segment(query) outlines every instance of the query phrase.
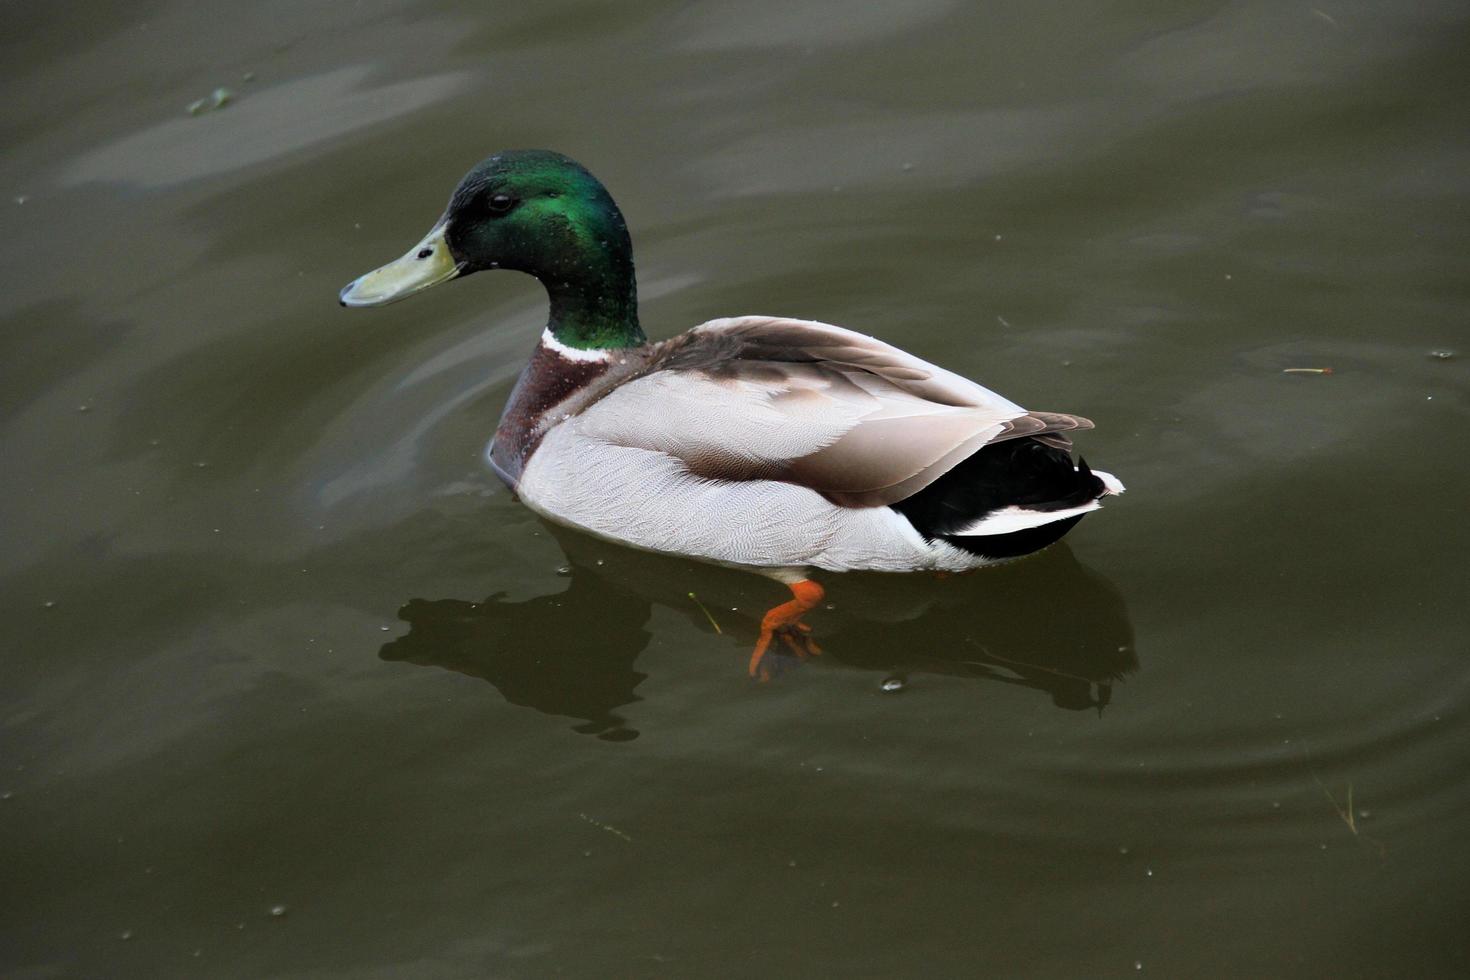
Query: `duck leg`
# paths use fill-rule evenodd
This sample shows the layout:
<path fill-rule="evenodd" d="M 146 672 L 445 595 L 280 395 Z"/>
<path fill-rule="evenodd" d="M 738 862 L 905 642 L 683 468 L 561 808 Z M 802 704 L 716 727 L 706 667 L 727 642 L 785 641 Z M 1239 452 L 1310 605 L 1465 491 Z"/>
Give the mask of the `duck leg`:
<path fill-rule="evenodd" d="M 800 622 L 802 616 L 821 602 L 825 594 L 823 588 L 811 579 L 800 579 L 788 584 L 793 594 L 792 600 L 774 607 L 766 612 L 762 620 L 760 634 L 751 656 L 748 669 L 749 676 L 769 681 L 770 671 L 761 664 L 773 639 L 778 635 L 799 659 L 820 654 L 820 649 L 810 637 L 810 627 Z"/>

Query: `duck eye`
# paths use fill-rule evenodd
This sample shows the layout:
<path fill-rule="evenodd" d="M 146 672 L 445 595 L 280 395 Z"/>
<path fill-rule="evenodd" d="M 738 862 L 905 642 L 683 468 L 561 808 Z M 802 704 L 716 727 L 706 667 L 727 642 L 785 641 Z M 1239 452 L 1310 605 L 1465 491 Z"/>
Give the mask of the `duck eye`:
<path fill-rule="evenodd" d="M 489 210 L 496 213 L 503 213 L 507 212 L 511 209 L 515 202 L 514 198 L 506 194 L 497 194 L 489 199 L 488 204 Z"/>

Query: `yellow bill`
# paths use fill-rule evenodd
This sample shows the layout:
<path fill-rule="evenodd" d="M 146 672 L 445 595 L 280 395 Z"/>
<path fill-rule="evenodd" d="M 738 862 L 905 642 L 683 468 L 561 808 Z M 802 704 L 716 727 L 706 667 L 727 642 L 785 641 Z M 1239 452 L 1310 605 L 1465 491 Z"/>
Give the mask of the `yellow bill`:
<path fill-rule="evenodd" d="M 341 305 L 349 307 L 369 307 L 380 306 L 400 300 L 455 277 L 463 270 L 463 264 L 454 261 L 445 238 L 446 221 L 441 221 L 417 244 L 401 257 L 356 279 L 341 290 L 339 297 Z"/>

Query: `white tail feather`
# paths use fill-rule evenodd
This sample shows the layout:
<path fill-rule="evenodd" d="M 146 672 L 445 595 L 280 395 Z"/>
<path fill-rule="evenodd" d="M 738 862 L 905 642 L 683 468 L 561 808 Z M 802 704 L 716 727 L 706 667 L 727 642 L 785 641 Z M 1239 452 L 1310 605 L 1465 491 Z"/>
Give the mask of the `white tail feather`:
<path fill-rule="evenodd" d="M 1099 509 L 1100 505 L 1096 499 L 1079 506 L 1059 510 L 1043 511 L 1030 509 L 1014 505 L 992 512 L 975 522 L 953 533 L 958 536 L 975 536 L 1005 534 L 1036 527 Z"/>

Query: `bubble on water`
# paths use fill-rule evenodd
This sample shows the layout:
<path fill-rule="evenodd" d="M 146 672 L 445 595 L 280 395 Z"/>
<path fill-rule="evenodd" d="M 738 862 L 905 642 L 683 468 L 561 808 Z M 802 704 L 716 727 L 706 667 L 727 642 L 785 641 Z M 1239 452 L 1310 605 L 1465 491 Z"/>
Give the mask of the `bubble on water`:
<path fill-rule="evenodd" d="M 390 626 L 386 625 L 380 625 L 380 631 L 387 632 L 391 630 Z"/>
<path fill-rule="evenodd" d="M 891 677 L 884 680 L 880 686 L 882 691 L 891 693 L 903 691 L 906 685 L 903 679 L 895 677 Z"/>
<path fill-rule="evenodd" d="M 1127 845 L 1123 845 L 1118 847 L 1118 853 L 1121 855 L 1126 855 L 1130 853 L 1130 849 Z"/>
<path fill-rule="evenodd" d="M 135 933 L 130 929 L 123 929 L 118 935 L 118 939 L 122 941 L 129 941 L 133 939 Z"/>
<path fill-rule="evenodd" d="M 54 600 L 48 600 L 43 603 L 43 608 L 50 609 L 55 608 L 57 604 Z"/>
<path fill-rule="evenodd" d="M 1368 809 L 1360 809 L 1358 812 L 1358 817 L 1365 820 L 1372 818 L 1372 811 Z"/>
<path fill-rule="evenodd" d="M 1143 965 L 1141 961 L 1134 961 L 1134 967 L 1135 971 L 1140 971 L 1143 969 Z"/>
<path fill-rule="evenodd" d="M 1154 873 L 1152 869 L 1146 869 L 1146 877 L 1153 877 Z"/>

